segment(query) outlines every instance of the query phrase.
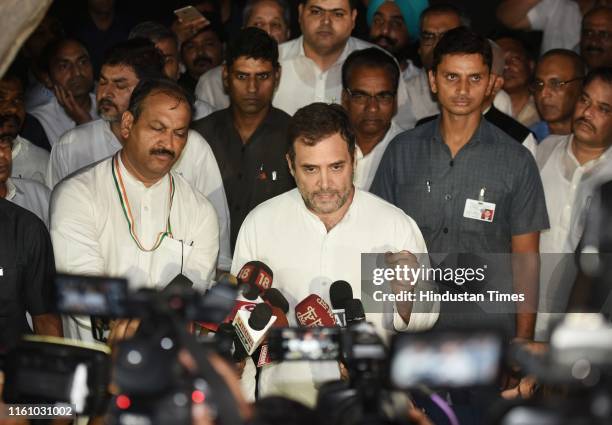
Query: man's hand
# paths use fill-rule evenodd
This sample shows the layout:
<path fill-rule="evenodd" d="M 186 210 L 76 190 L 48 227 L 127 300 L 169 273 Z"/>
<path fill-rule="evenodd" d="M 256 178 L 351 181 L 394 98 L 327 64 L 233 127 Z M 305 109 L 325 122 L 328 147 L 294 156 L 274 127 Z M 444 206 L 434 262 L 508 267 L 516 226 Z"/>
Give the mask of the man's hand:
<path fill-rule="evenodd" d="M 211 23 L 203 16 L 195 20 L 185 21 L 178 19 L 174 21 L 171 27 L 172 31 L 176 34 L 180 45 L 191 38 L 201 30 Z"/>
<path fill-rule="evenodd" d="M 132 337 L 138 328 L 140 324 L 140 319 L 120 319 L 110 323 L 110 329 L 111 329 L 108 340 L 108 344 L 112 346 L 121 341 Z"/>
<path fill-rule="evenodd" d="M 58 102 L 63 108 L 69 117 L 78 125 L 92 121 L 92 118 L 88 110 L 85 109 L 77 103 L 73 95 L 70 91 L 65 90 L 61 87 L 56 85 L 52 88 L 58 101 Z"/>
<path fill-rule="evenodd" d="M 408 251 L 404 250 L 397 253 L 393 253 L 389 252 L 385 254 L 386 267 L 395 269 L 398 265 L 402 270 L 405 266 L 409 269 L 416 269 L 419 265 L 416 256 Z M 399 294 L 403 292 L 409 292 L 413 291 L 417 281 L 403 280 L 397 280 L 397 279 L 391 282 L 391 288 L 394 294 Z M 396 302 L 396 307 L 399 315 L 401 316 L 405 323 L 409 323 L 412 310 L 412 301 Z"/>
<path fill-rule="evenodd" d="M 532 397 L 535 392 L 537 388 L 537 384 L 536 377 L 532 375 L 527 375 L 529 376 L 522 377 L 516 386 L 505 390 L 501 392 L 501 396 L 505 399 L 514 399 L 519 397 L 523 399 L 527 399 Z"/>

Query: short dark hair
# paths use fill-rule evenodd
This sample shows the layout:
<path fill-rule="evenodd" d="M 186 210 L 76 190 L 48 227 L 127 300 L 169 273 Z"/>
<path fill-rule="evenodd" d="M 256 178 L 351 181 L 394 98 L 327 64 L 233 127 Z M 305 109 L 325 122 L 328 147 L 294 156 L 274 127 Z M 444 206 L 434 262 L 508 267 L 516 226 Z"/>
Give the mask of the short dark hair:
<path fill-rule="evenodd" d="M 42 51 L 39 60 L 38 64 L 40 69 L 48 74 L 50 71 L 50 67 L 52 59 L 56 57 L 61 48 L 66 44 L 71 42 L 76 43 L 83 47 L 87 52 L 89 54 L 85 46 L 82 42 L 75 38 L 71 38 L 65 37 L 52 41 L 45 46 Z"/>
<path fill-rule="evenodd" d="M 393 57 L 379 48 L 372 47 L 370 48 L 355 51 L 348 56 L 342 67 L 342 84 L 344 89 L 349 88 L 349 80 L 355 68 L 364 67 L 385 69 L 392 80 L 394 91 L 397 91 L 399 83 L 400 71 L 399 66 Z"/>
<path fill-rule="evenodd" d="M 318 102 L 306 106 L 299 109 L 290 120 L 288 131 L 288 154 L 290 159 L 293 164 L 295 163 L 295 143 L 299 141 L 309 146 L 313 146 L 325 138 L 337 133 L 346 141 L 351 158 L 355 158 L 354 157 L 356 139 L 347 114 L 343 107 L 337 104 L 329 104 Z"/>
<path fill-rule="evenodd" d="M 278 42 L 262 29 L 255 27 L 248 27 L 242 29 L 234 39 L 227 46 L 225 58 L 225 63 L 228 68 L 232 66 L 235 61 L 240 57 L 244 57 L 271 62 L 274 68 L 278 68 L 279 64 L 278 60 L 279 56 L 278 47 Z"/>
<path fill-rule="evenodd" d="M 589 72 L 585 78 L 583 85 L 585 86 L 589 84 L 595 80 L 600 80 L 605 83 L 612 86 L 612 67 L 599 67 L 591 70 Z"/>
<path fill-rule="evenodd" d="M 149 39 L 142 38 L 135 38 L 116 44 L 107 51 L 104 59 L 103 64 L 113 66 L 122 65 L 131 67 L 139 80 L 157 78 L 161 78 L 163 75 L 164 60 L 160 52 Z"/>
<path fill-rule="evenodd" d="M 194 100 L 193 95 L 189 93 L 181 86 L 177 83 L 167 78 L 163 77 L 159 78 L 144 79 L 140 81 L 131 94 L 128 110 L 134 117 L 134 121 L 138 120 L 142 112 L 142 104 L 146 98 L 155 93 L 162 93 L 175 98 L 177 103 L 185 102 L 189 109 L 192 117 L 194 112 L 193 104 Z"/>
<path fill-rule="evenodd" d="M 145 21 L 134 26 L 129 33 L 128 39 L 143 38 L 147 39 L 153 43 L 157 43 L 161 40 L 170 39 L 174 41 L 178 45 L 178 39 L 175 33 L 167 27 L 159 23 L 152 21 Z"/>
<path fill-rule="evenodd" d="M 556 48 L 547 51 L 539 59 L 538 63 L 542 61 L 547 58 L 554 56 L 560 56 L 564 57 L 568 59 L 572 62 L 574 69 L 576 73 L 576 77 L 584 77 L 587 68 L 586 64 L 581 56 L 577 53 L 571 50 L 567 49 Z"/>
<path fill-rule="evenodd" d="M 492 66 L 492 50 L 489 41 L 484 37 L 465 27 L 459 27 L 449 31 L 444 34 L 434 49 L 433 56 L 433 64 L 432 69 L 435 74 L 437 67 L 441 62 L 444 55 L 463 54 L 479 54 L 483 57 L 483 62 L 487 65 L 490 71 Z"/>
<path fill-rule="evenodd" d="M 503 31 L 497 32 L 492 35 L 492 40 L 496 42 L 503 39 L 507 39 L 516 42 L 523 51 L 526 59 L 532 61 L 536 61 L 539 53 L 534 51 L 533 47 L 529 44 L 525 38 L 524 34 L 518 31 L 509 30 L 511 31 Z"/>
<path fill-rule="evenodd" d="M 471 26 L 471 22 L 470 18 L 464 10 L 451 3 L 438 3 L 430 6 L 423 10 L 420 16 L 419 24 L 419 28 L 422 29 L 423 20 L 426 15 L 431 14 L 436 14 L 451 13 L 457 15 L 460 21 L 460 25 L 468 28 Z"/>
<path fill-rule="evenodd" d="M 359 0 L 348 0 L 350 9 L 353 10 L 357 8 Z M 299 0 L 299 3 L 303 5 L 304 5 L 310 0 Z"/>
<path fill-rule="evenodd" d="M 282 15 L 286 25 L 290 28 L 291 22 L 291 12 L 289 6 L 285 0 L 270 0 L 277 4 L 282 10 Z M 243 11 L 243 26 L 246 26 L 247 22 L 250 18 L 253 10 L 256 5 L 260 2 L 265 0 L 248 0 Z"/>

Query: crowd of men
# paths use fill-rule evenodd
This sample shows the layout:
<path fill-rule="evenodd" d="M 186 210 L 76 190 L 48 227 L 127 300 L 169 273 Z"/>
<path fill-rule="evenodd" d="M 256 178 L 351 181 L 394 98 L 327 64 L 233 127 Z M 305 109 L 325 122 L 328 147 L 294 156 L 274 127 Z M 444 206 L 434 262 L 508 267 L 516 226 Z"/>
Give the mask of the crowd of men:
<path fill-rule="evenodd" d="M 579 245 L 598 186 L 612 178 L 612 38 L 612 3 L 600 0 L 501 0 L 496 16 L 507 28 L 485 36 L 470 29 L 470 18 L 455 4 L 421 0 L 302 0 L 295 6 L 284 0 L 250 0 L 229 16 L 226 1 L 191 1 L 203 16 L 192 21 L 174 17 L 171 26 L 145 21 L 128 28 L 111 1 L 88 0 L 89 24 L 68 34 L 51 14 L 45 17 L 0 82 L 0 256 L 2 347 L 6 349 L 18 334 L 30 332 L 94 341 L 90 318 L 53 315 L 51 288 L 54 272 L 127 277 L 131 288 L 162 288 L 180 273 L 204 291 L 224 272 L 236 274 L 247 261 L 261 260 L 273 270 L 275 284 L 290 304 L 289 324 L 296 325 L 293 308 L 311 293 L 329 301 L 329 287 L 336 279 L 349 281 L 357 297 L 361 291 L 361 253 L 386 253 L 386 266 L 463 265 L 460 254 L 513 254 L 510 278 L 497 284 L 505 291 L 524 294 L 526 300 L 510 314 L 490 314 L 453 303 L 397 301 L 390 311 L 366 314 L 386 341 L 392 333 L 480 326 L 484 321 L 497 322 L 514 342 L 548 341 L 551 315 L 566 306 L 577 270 L 558 279 L 559 262 L 539 260 L 537 253 L 573 254 Z M 308 363 L 278 363 L 258 369 L 249 361 L 241 371 L 245 396 L 283 395 L 313 406 L 320 383 L 342 376 L 337 366 L 314 368 Z M 447 394 L 464 423 L 479 423 L 489 400 L 500 395 L 479 391 Z M 393 291 L 442 291 L 457 286 L 450 282 L 396 282 Z M 535 386 L 516 380 L 503 387 L 506 395 L 529 393 Z M 109 332 L 128 336 L 137 323 L 119 319 Z M 367 41 L 351 36 L 363 12 L 369 31 Z M 527 41 L 524 30 L 542 30 L 541 47 Z M 300 36 L 291 33 L 291 15 L 297 14 Z M 440 260 L 428 259 L 427 252 L 446 255 Z M 241 18 L 241 28 L 232 23 L 236 14 Z"/>

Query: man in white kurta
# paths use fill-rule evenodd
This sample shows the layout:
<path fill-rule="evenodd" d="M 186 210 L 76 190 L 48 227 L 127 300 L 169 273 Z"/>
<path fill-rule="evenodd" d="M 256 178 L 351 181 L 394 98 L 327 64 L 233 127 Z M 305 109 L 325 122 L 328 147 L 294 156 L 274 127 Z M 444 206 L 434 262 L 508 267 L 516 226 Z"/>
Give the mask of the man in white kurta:
<path fill-rule="evenodd" d="M 341 136 L 347 119 L 344 111 L 338 106 L 318 103 L 301 109 L 293 118 L 291 134 L 297 134 L 297 140 L 307 139 L 309 144 L 295 140 L 288 160 L 298 188 L 271 199 L 255 208 L 247 217 L 241 228 L 236 245 L 232 273 L 237 273 L 246 262 L 256 260 L 266 263 L 274 273 L 273 286 L 281 291 L 289 302 L 288 324 L 296 326 L 294 306 L 310 294 L 317 294 L 330 304 L 329 291 L 331 283 L 337 280 L 346 280 L 352 285 L 354 297 L 359 298 L 361 293 L 361 254 L 394 252 L 400 262 L 415 254 L 425 254 L 427 250 L 421 233 L 413 220 L 397 208 L 371 194 L 354 188 L 352 183 L 354 138 L 350 143 Z M 279 394 L 313 405 L 316 399 L 317 388 L 322 382 L 339 378 L 338 363 L 287 362 L 265 365 L 260 376 L 259 391 L 260 396 Z M 385 313 L 367 313 L 367 320 L 372 322 L 385 339 L 395 331 L 420 330 L 428 329 L 437 321 L 439 307 L 436 303 L 414 303 L 407 314 L 397 305 L 386 305 Z M 254 366 L 249 362 L 242 376 L 244 390 L 251 396 L 254 390 Z M 419 281 L 412 290 L 419 291 L 432 288 L 428 283 Z M 309 136 L 304 128 L 316 129 Z"/>
<path fill-rule="evenodd" d="M 49 160 L 49 153 L 45 150 L 37 146 L 20 136 L 18 136 L 13 140 L 12 157 L 12 177 L 31 179 L 45 185 L 45 177 Z"/>
<path fill-rule="evenodd" d="M 551 135 L 536 146 L 528 146 L 535 156 L 540 172 L 545 193 L 551 228 L 540 233 L 540 252 L 544 254 L 541 265 L 540 312 L 536 325 L 536 339 L 546 339 L 547 329 L 552 316 L 546 313 L 559 313 L 567 301 L 574 282 L 576 271 L 573 255 L 583 234 L 586 222 L 586 217 L 596 189 L 603 183 L 612 179 L 612 155 L 609 148 L 612 143 L 612 117 L 601 112 L 598 108 L 603 104 L 612 105 L 612 85 L 594 74 L 587 76 L 581 97 L 576 106 L 573 119 L 573 133 L 569 135 Z M 612 77 L 608 71 L 608 78 Z"/>
<path fill-rule="evenodd" d="M 162 288 L 180 273 L 190 279 L 198 290 L 207 290 L 213 276 L 219 248 L 217 217 L 209 201 L 180 175 L 170 171 L 186 144 L 191 111 L 183 90 L 173 82 L 163 80 L 150 82 L 137 87 L 132 95 L 133 107 L 123 115 L 121 133 L 126 143 L 119 153 L 62 181 L 53 192 L 51 210 L 51 234 L 55 252 L 57 269 L 66 273 L 128 277 L 131 288 L 148 287 Z M 88 318 L 67 317 L 64 322 L 64 335 L 74 338 L 93 340 Z"/>
<path fill-rule="evenodd" d="M 7 192 L 5 199 L 18 205 L 28 210 L 36 215 L 44 222 L 47 227 L 49 226 L 49 204 L 51 193 L 48 188 L 41 183 L 30 179 L 14 178 L 9 178 L 6 182 Z"/>

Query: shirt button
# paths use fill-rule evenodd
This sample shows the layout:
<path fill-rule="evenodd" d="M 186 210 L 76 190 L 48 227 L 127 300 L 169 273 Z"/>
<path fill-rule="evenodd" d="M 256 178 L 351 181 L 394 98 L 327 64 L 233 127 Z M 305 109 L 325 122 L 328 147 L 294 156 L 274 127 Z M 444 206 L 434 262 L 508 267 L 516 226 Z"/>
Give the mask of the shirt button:
<path fill-rule="evenodd" d="M 450 194 L 446 194 L 444 198 L 444 199 L 448 201 L 452 199 L 452 195 Z"/>
<path fill-rule="evenodd" d="M 449 163 L 449 166 L 452 167 L 453 167 L 454 163 L 454 162 L 452 159 Z"/>
<path fill-rule="evenodd" d="M 443 233 L 447 234 L 449 230 L 446 226 L 444 229 L 443 227 Z"/>

